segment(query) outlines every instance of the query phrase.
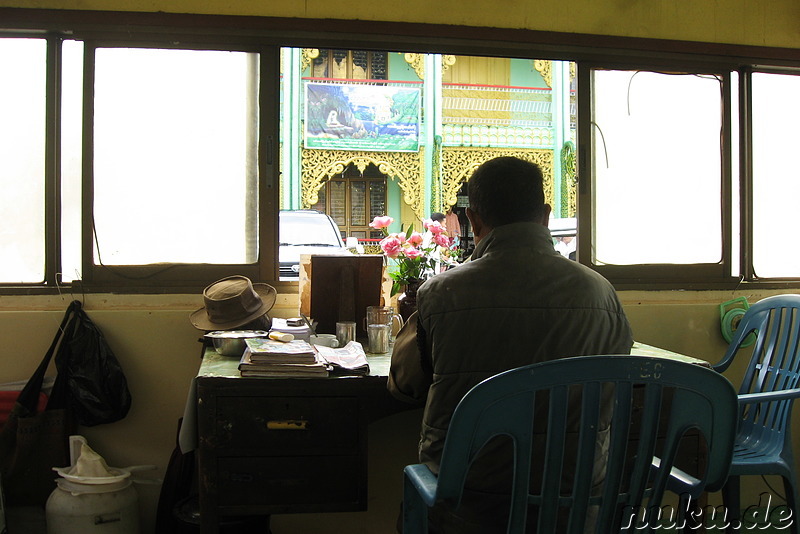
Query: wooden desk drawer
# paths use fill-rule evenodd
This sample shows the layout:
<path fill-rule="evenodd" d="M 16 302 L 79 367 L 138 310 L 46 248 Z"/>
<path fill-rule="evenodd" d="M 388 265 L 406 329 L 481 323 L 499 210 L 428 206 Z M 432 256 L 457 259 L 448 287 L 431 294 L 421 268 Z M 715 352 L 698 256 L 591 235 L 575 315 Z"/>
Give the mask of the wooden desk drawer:
<path fill-rule="evenodd" d="M 238 455 L 248 453 L 273 456 L 306 454 L 313 455 L 356 455 L 359 444 L 359 415 L 357 398 L 351 397 L 219 397 L 214 430 L 216 446 L 226 448 L 226 454 Z"/>
<path fill-rule="evenodd" d="M 221 506 L 269 505 L 279 508 L 285 506 L 297 511 L 298 505 L 312 509 L 321 506 L 328 508 L 332 505 L 346 505 L 355 511 L 363 501 L 359 488 L 362 478 L 361 460 L 356 456 L 331 456 L 323 458 L 288 457 L 218 458 L 218 493 Z"/>

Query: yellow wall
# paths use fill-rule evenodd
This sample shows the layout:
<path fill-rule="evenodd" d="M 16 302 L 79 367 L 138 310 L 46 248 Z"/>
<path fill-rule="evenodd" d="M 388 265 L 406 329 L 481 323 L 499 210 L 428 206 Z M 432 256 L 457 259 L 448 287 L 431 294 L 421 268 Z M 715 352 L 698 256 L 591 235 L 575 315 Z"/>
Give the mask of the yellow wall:
<path fill-rule="evenodd" d="M 442 0 L 433 4 L 426 0 L 407 0 L 403 2 L 376 2 L 372 0 L 309 0 L 302 2 L 295 0 L 121 0 L 0 0 L 0 7 L 27 7 L 61 9 L 117 10 L 313 18 L 378 20 L 533 29 L 537 30 L 743 44 L 761 46 L 796 47 L 798 43 L 798 22 L 800 18 L 800 4 L 794 0 L 697 0 L 690 2 L 670 0 L 500 0 L 493 2 L 466 0 Z"/>
<path fill-rule="evenodd" d="M 133 398 L 130 414 L 120 422 L 80 430 L 93 447 L 113 466 L 155 464 L 162 477 L 174 445 L 178 418 L 182 416 L 189 384 L 199 365 L 199 333 L 188 322 L 189 313 L 202 306 L 201 295 L 153 296 L 87 295 L 84 299 L 86 310 L 104 333 L 126 372 Z M 402 494 L 402 466 L 415 462 L 420 412 L 413 410 L 374 423 L 370 428 L 370 491 L 368 512 L 354 513 L 287 515 L 273 517 L 273 534 L 391 534 Z M 726 345 L 719 332 L 719 303 L 743 295 L 752 303 L 771 293 L 691 292 L 630 292 L 620 293 L 637 340 L 715 362 L 721 357 Z M 0 366 L 0 383 L 27 379 L 43 356 L 57 328 L 70 297 L 44 297 L 0 296 Z M 158 486 L 138 486 L 145 533 L 152 532 L 159 490 Z M 295 295 L 281 295 L 274 311 L 275 316 L 295 316 L 299 301 Z M 752 476 L 744 498 L 757 502 L 756 495 L 767 490 L 758 479 Z M 743 370 L 741 365 L 734 365 L 728 375 L 736 385 Z"/>
<path fill-rule="evenodd" d="M 800 46 L 798 30 L 800 4 L 794 0 L 699 0 L 689 3 L 676 0 L 498 0 L 487 10 L 487 2 L 444 0 L 435 5 L 419 0 L 401 2 L 297 0 L 167 0 L 0 0 L 0 7 L 153 11 L 270 16 L 381 20 L 487 26 L 782 47 Z M 162 476 L 175 442 L 176 425 L 185 404 L 188 385 L 198 366 L 199 333 L 189 325 L 188 314 L 202 305 L 200 295 L 156 296 L 90 295 L 85 298 L 86 309 L 106 335 L 127 373 L 134 401 L 129 417 L 120 422 L 84 430 L 92 446 L 107 458 L 109 465 L 156 464 Z M 411 411 L 373 424 L 370 431 L 371 468 L 369 512 L 359 513 L 274 517 L 274 534 L 391 533 L 400 503 L 401 466 L 414 461 L 419 411 Z M 719 333 L 718 303 L 743 295 L 753 303 L 767 293 L 654 291 L 621 293 L 637 340 L 716 362 L 726 347 Z M 0 297 L 0 382 L 27 379 L 49 344 L 68 301 L 58 297 Z M 142 532 L 151 532 L 158 494 L 157 486 L 139 486 L 145 527 Z M 295 315 L 298 303 L 295 295 L 283 295 L 276 309 L 276 316 Z M 761 491 L 760 482 L 753 481 L 752 492 Z M 740 366 L 730 372 L 736 382 Z"/>

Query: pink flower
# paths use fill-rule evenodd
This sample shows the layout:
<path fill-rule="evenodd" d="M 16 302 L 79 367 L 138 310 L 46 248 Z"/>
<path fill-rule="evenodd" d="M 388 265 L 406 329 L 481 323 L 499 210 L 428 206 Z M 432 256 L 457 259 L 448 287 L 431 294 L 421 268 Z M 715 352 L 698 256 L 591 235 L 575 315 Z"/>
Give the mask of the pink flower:
<path fill-rule="evenodd" d="M 412 234 L 408 237 L 407 242 L 414 246 L 417 246 L 421 244 L 423 240 L 423 235 L 418 232 L 412 232 Z"/>
<path fill-rule="evenodd" d="M 426 227 L 432 234 L 437 235 L 441 234 L 444 230 L 444 229 L 439 221 L 435 221 L 429 220 L 427 223 Z"/>
<path fill-rule="evenodd" d="M 392 217 L 386 216 L 376 216 L 373 221 L 369 226 L 376 229 L 380 229 L 385 228 L 391 225 L 394 221 Z"/>
<path fill-rule="evenodd" d="M 448 247 L 450 243 L 449 237 L 448 237 L 443 233 L 434 233 L 433 238 L 434 243 L 440 246 L 444 247 Z"/>
<path fill-rule="evenodd" d="M 399 238 L 396 234 L 392 234 L 383 239 L 380 243 L 380 247 L 387 256 L 391 258 L 395 258 L 399 255 L 402 250 L 403 240 Z"/>
<path fill-rule="evenodd" d="M 419 258 L 419 257 L 423 256 L 423 252 L 417 248 L 413 247 L 405 247 L 404 252 L 405 256 L 411 259 Z"/>

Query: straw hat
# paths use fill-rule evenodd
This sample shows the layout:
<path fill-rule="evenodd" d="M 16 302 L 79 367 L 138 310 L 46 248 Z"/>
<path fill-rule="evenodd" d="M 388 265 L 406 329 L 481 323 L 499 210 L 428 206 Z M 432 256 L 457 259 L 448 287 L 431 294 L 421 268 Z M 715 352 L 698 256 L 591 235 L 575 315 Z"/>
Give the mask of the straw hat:
<path fill-rule="evenodd" d="M 205 306 L 191 314 L 190 321 L 197 328 L 201 330 L 229 330 L 245 324 L 267 313 L 274 305 L 277 293 L 274 287 L 263 283 L 253 283 L 245 276 L 235 275 L 217 281 L 204 288 L 203 295 Z"/>

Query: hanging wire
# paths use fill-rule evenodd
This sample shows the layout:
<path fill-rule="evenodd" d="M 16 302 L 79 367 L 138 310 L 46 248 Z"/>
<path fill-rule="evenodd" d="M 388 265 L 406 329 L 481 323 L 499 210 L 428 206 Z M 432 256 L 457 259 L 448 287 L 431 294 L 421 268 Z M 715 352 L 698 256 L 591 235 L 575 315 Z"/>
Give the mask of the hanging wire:
<path fill-rule="evenodd" d="M 608 158 L 607 147 L 604 136 L 603 132 L 599 125 L 593 121 L 591 121 L 591 125 L 595 127 L 600 134 L 602 142 L 605 159 L 606 164 L 606 168 L 609 168 L 609 162 Z"/>

